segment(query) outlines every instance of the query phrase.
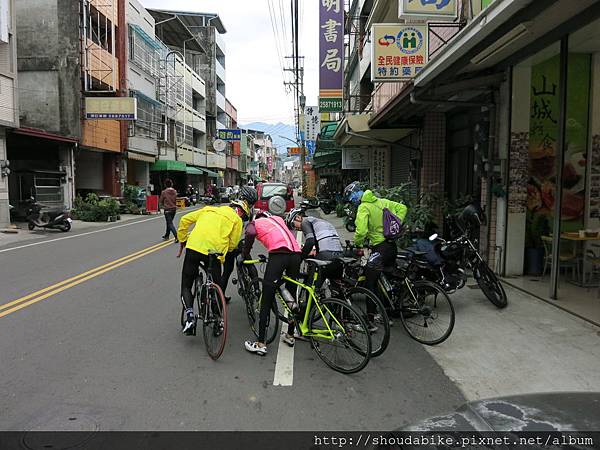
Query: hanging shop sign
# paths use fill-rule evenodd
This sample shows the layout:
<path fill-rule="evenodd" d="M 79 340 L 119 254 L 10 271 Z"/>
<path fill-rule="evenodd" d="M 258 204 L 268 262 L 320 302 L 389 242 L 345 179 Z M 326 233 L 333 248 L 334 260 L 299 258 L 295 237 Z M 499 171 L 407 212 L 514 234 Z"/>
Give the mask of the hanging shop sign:
<path fill-rule="evenodd" d="M 90 119 L 130 120 L 137 120 L 137 97 L 85 97 L 85 118 Z"/>
<path fill-rule="evenodd" d="M 342 169 L 370 169 L 370 152 L 369 148 L 342 148 Z"/>
<path fill-rule="evenodd" d="M 318 107 L 314 106 L 307 106 L 305 109 L 304 119 L 305 133 L 305 140 L 316 141 L 318 133 L 320 132 L 320 116 Z"/>
<path fill-rule="evenodd" d="M 426 65 L 428 56 L 428 26 L 412 24 L 374 24 L 372 28 L 372 45 L 371 78 L 372 82 L 402 81 L 409 80 L 416 76 Z"/>
<path fill-rule="evenodd" d="M 437 20 L 454 20 L 457 15 L 457 0 L 399 0 L 399 18 L 415 18 L 417 17 L 426 19 L 429 18 Z"/>
<path fill-rule="evenodd" d="M 217 138 L 222 140 L 225 141 L 240 141 L 241 137 L 241 130 L 239 129 L 218 129 L 217 132 Z"/>
<path fill-rule="evenodd" d="M 301 155 L 302 151 L 301 152 L 301 147 L 288 147 L 288 155 Z"/>
<path fill-rule="evenodd" d="M 323 112 L 338 112 L 343 110 L 343 93 L 344 27 L 344 9 L 342 0 L 319 0 L 319 66 L 319 110 Z"/>

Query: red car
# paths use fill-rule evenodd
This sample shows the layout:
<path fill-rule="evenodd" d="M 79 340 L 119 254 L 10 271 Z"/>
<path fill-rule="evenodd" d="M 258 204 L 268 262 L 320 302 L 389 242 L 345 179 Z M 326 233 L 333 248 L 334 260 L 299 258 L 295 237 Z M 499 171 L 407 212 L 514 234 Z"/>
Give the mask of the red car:
<path fill-rule="evenodd" d="M 257 187 L 258 200 L 254 206 L 257 210 L 268 211 L 277 215 L 283 215 L 295 207 L 292 187 L 289 186 L 283 183 L 259 183 Z"/>

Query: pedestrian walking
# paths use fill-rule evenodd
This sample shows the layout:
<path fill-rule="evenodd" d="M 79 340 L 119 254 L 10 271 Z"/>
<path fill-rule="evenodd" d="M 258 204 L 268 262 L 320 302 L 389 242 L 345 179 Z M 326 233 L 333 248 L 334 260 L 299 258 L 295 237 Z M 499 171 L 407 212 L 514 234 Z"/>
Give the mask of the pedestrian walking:
<path fill-rule="evenodd" d="M 162 238 L 164 240 L 168 240 L 171 232 L 175 238 L 175 242 L 178 242 L 177 237 L 177 231 L 173 223 L 176 213 L 176 207 L 177 191 L 173 187 L 172 179 L 165 179 L 165 184 L 166 188 L 161 193 L 159 200 L 159 208 L 163 208 L 166 222 L 166 231 Z"/>

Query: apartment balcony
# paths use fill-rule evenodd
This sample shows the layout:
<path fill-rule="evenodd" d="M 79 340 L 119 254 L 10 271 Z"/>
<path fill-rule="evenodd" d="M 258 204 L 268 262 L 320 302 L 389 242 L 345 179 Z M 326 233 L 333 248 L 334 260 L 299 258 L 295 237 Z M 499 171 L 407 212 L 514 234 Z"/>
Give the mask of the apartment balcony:
<path fill-rule="evenodd" d="M 226 156 L 224 154 L 216 153 L 209 152 L 207 158 L 207 166 L 210 168 L 216 168 L 225 169 L 227 166 L 226 160 Z"/>
<path fill-rule="evenodd" d="M 177 153 L 178 159 L 179 161 L 183 161 L 189 164 L 193 164 L 194 158 L 193 159 L 194 148 L 191 146 L 184 144 L 180 144 L 182 145 L 178 146 Z"/>
<path fill-rule="evenodd" d="M 207 167 L 207 162 L 208 162 L 206 150 L 194 147 L 193 154 L 193 165 L 203 167 Z"/>
<path fill-rule="evenodd" d="M 178 111 L 176 115 L 175 120 L 193 128 L 199 132 L 206 133 L 206 116 L 192 109 L 188 105 L 185 108 Z"/>
<path fill-rule="evenodd" d="M 225 69 L 218 60 L 215 60 L 215 69 L 217 77 L 219 77 L 224 84 L 226 81 L 226 71 Z"/>
<path fill-rule="evenodd" d="M 239 158 L 236 156 L 227 156 L 226 159 L 226 168 L 234 170 L 238 170 L 239 162 Z"/>
<path fill-rule="evenodd" d="M 215 41 L 217 46 L 221 51 L 224 54 L 226 54 L 226 46 L 225 41 L 222 35 L 215 30 Z"/>
<path fill-rule="evenodd" d="M 225 97 L 222 93 L 217 90 L 216 93 L 216 99 L 217 107 L 220 108 L 224 113 L 226 110 L 226 101 Z"/>

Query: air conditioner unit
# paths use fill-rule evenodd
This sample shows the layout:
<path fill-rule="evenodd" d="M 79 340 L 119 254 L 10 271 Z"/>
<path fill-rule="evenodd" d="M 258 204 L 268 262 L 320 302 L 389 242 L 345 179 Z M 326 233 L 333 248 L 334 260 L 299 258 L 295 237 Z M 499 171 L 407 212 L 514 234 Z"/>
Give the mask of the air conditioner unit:
<path fill-rule="evenodd" d="M 525 23 L 521 23 L 511 30 L 473 58 L 471 59 L 470 63 L 477 65 L 484 63 L 489 59 L 496 55 L 513 43 L 530 32 Z"/>

